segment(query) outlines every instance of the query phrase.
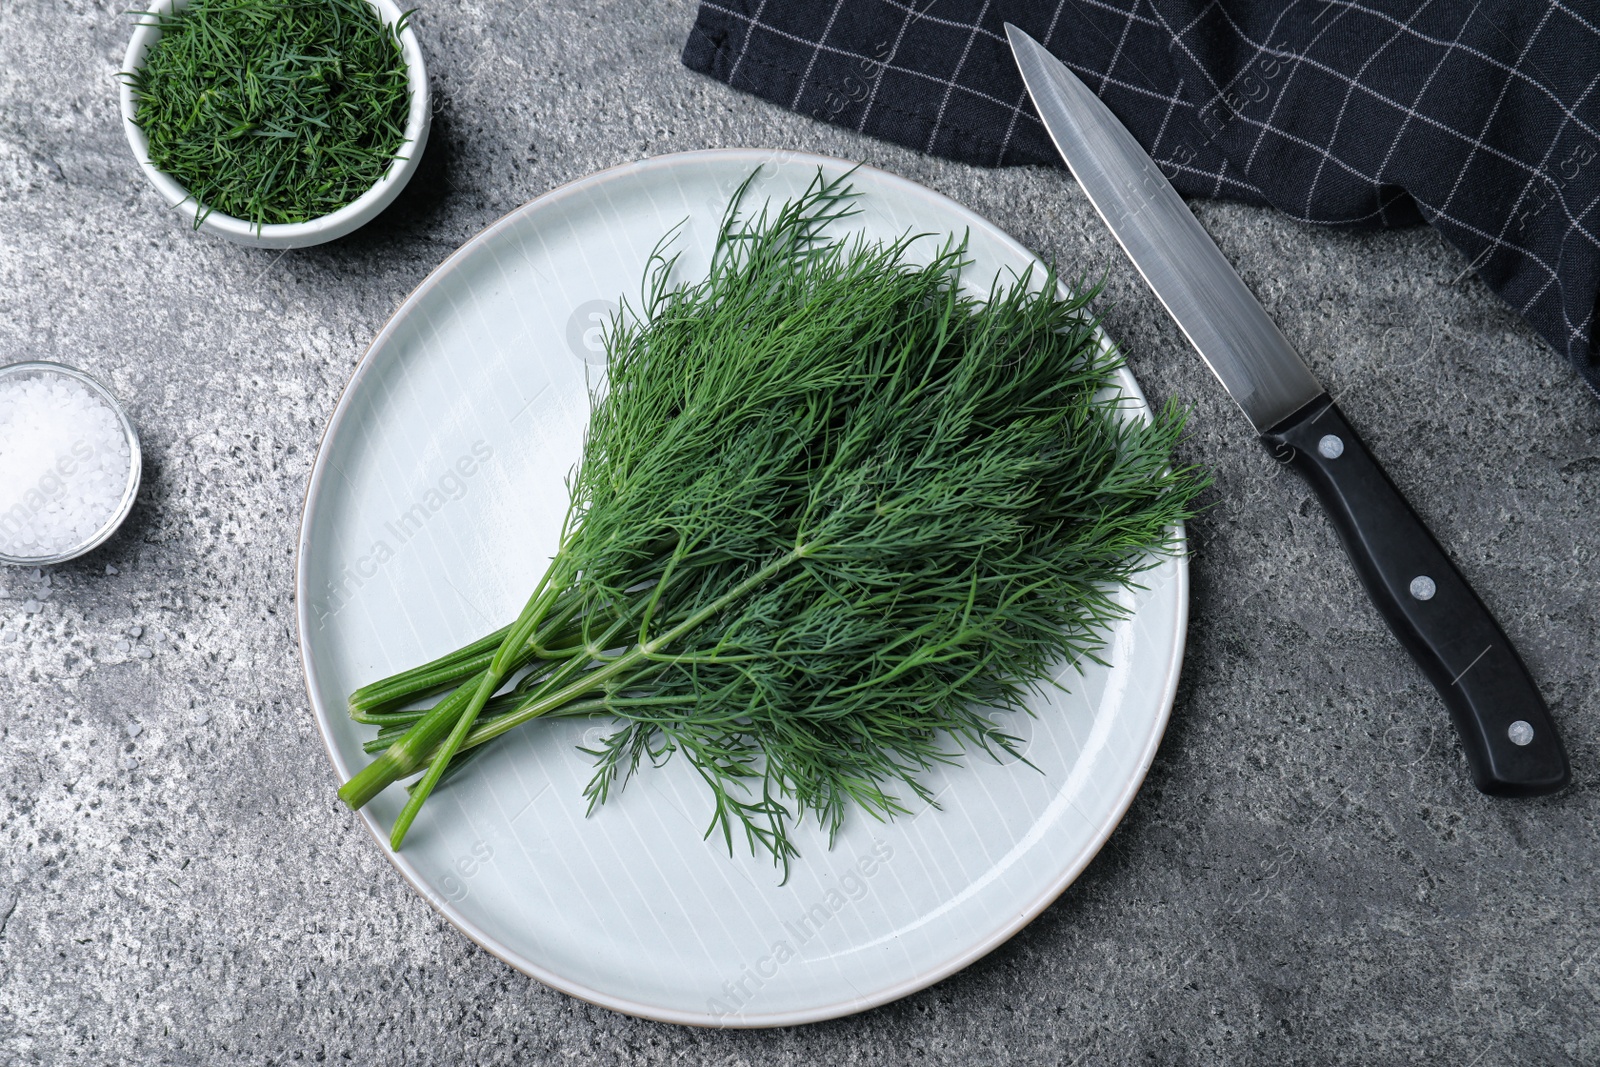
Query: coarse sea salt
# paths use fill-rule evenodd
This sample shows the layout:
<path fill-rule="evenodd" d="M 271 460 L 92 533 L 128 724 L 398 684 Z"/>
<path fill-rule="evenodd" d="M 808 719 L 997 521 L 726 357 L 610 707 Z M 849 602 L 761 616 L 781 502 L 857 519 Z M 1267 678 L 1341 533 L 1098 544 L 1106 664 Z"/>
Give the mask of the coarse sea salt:
<path fill-rule="evenodd" d="M 0 375 L 0 556 L 41 560 L 60 555 L 89 542 L 115 518 L 130 481 L 132 463 L 128 437 L 116 412 L 88 386 L 73 377 L 44 371 Z"/>

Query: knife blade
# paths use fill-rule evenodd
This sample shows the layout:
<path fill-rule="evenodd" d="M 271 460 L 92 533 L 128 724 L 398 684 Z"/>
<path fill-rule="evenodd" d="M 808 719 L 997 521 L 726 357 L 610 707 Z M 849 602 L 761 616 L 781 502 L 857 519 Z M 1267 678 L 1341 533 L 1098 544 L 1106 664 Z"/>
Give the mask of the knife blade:
<path fill-rule="evenodd" d="M 1439 692 L 1455 722 L 1474 782 L 1485 793 L 1509 797 L 1553 793 L 1570 782 L 1570 767 L 1555 724 L 1527 669 L 1496 621 L 1144 149 L 1099 98 L 1060 61 L 1019 28 L 1006 23 L 1008 39 L 1035 108 L 1071 172 L 1132 262 L 1275 456 L 1295 467 L 1312 485 L 1372 600 L 1394 633 Z"/>

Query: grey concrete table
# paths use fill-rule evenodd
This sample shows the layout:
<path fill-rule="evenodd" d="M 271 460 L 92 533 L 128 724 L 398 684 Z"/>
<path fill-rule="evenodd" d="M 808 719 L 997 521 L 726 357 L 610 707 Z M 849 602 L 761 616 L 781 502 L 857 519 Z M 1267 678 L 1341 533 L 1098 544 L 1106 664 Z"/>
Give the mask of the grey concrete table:
<path fill-rule="evenodd" d="M 1315 1063 L 1592 1064 L 1600 1062 L 1598 699 L 1600 684 L 1600 403 L 1428 230 L 1358 236 L 1304 228 L 1265 211 L 1203 202 L 1196 210 L 1495 610 L 1545 691 L 1568 739 L 1577 782 L 1559 797 L 1517 803 L 1474 792 L 1442 706 L 1371 609 L 1306 486 L 1264 454 L 1061 171 L 967 169 L 864 140 L 762 104 L 684 71 L 676 58 L 693 14 L 690 0 L 424 5 L 416 20 L 442 103 L 421 173 L 398 205 L 366 231 L 327 247 L 285 254 L 244 250 L 195 234 L 163 207 L 129 159 L 112 84 L 129 31 L 128 4 L 0 0 L 0 362 L 39 356 L 81 365 L 111 383 L 143 431 L 147 465 L 142 499 L 121 535 L 89 558 L 45 572 L 0 572 L 0 1061 L 6 1064 L 340 1062 L 1254 1064 Z M 889 1007 L 827 1024 L 780 1032 L 705 1032 L 624 1018 L 539 986 L 468 943 L 407 888 L 333 794 L 335 782 L 305 704 L 293 624 L 292 563 L 303 487 L 325 419 L 369 339 L 400 301 L 450 250 L 501 214 L 563 181 L 640 156 L 708 146 L 798 147 L 872 161 L 954 196 L 1061 263 L 1110 272 L 1106 318 L 1148 391 L 1196 406 L 1188 456 L 1216 472 L 1215 506 L 1194 526 L 1194 595 L 1188 654 L 1172 723 L 1144 789 L 1102 855 L 1053 907 L 1011 942 L 956 977 Z"/>

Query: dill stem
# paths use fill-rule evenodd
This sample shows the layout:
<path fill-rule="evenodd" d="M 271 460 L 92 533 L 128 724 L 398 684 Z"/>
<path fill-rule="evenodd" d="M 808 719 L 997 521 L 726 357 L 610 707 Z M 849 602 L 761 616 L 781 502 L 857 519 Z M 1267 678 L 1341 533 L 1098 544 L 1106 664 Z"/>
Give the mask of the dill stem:
<path fill-rule="evenodd" d="M 476 687 L 467 684 L 457 691 L 471 693 L 457 714 L 440 750 L 441 756 L 412 791 L 391 832 L 391 846 L 398 850 L 409 828 L 476 718 L 508 673 L 514 670 L 520 657 L 525 662 L 533 633 L 560 595 L 560 590 L 552 586 L 551 577 L 557 568 L 553 565 L 544 574 L 518 618 L 508 629 L 490 664 L 478 678 Z M 394 747 L 404 746 L 407 755 L 416 756 L 428 747 L 418 723 Z M 452 722 L 449 715 L 431 715 L 424 720 L 435 731 Z"/>
<path fill-rule="evenodd" d="M 421 764 L 421 757 L 449 730 L 470 698 L 472 691 L 465 684 L 437 704 L 411 727 L 405 735 L 391 745 L 370 764 L 350 778 L 338 791 L 339 798 L 354 811 L 360 809 L 390 784 L 415 772 Z"/>
<path fill-rule="evenodd" d="M 412 701 L 441 692 L 487 669 L 511 627 L 508 625 L 434 661 L 375 682 L 355 691 L 349 698 L 349 714 L 354 721 L 370 725 L 385 725 L 415 722 L 426 710 L 395 710 Z M 518 669 L 532 659 L 562 660 L 582 651 L 581 630 L 560 627 L 571 619 L 575 605 L 571 605 L 546 622 L 549 629 L 560 631 L 546 638 L 536 632 L 511 670 Z"/>
<path fill-rule="evenodd" d="M 458 766 L 477 754 L 480 746 L 498 737 L 508 728 L 490 730 L 506 715 L 503 713 L 488 719 L 482 717 L 462 742 L 452 761 L 452 766 Z M 537 716 L 527 716 L 520 719 L 516 726 L 533 718 L 573 718 L 605 714 L 612 706 L 608 699 L 602 697 L 572 702 L 557 709 L 546 711 Z M 440 780 L 441 784 L 452 774 L 452 767 L 447 766 Z M 427 757 L 426 766 L 431 766 L 438 754 L 437 749 Z M 519 713 L 527 706 L 526 702 L 517 706 L 515 711 Z"/>
<path fill-rule="evenodd" d="M 573 656 L 559 658 L 550 657 L 533 665 L 533 669 L 521 677 L 512 688 L 492 698 L 480 713 L 480 719 L 491 718 L 520 708 L 531 691 Z M 413 725 L 432 711 L 432 705 L 368 716 L 379 720 L 380 730 L 374 738 L 365 743 L 363 750 L 370 754 L 382 752 Z"/>
<path fill-rule="evenodd" d="M 802 552 L 797 550 L 768 564 L 745 582 L 658 638 L 636 644 L 628 651 L 603 667 L 584 676 L 582 680 L 549 695 L 536 692 L 520 707 L 482 725 L 467 736 L 461 747 L 468 748 L 483 744 L 534 718 L 572 714 L 598 714 L 611 706 L 611 701 L 602 698 L 593 702 L 569 703 L 578 697 L 602 687 L 616 676 L 655 658 L 663 648 L 779 572 L 783 567 L 802 558 Z"/>
<path fill-rule="evenodd" d="M 351 809 L 359 809 L 390 783 L 416 771 L 425 755 L 457 724 L 491 674 L 498 674 L 489 691 L 472 711 L 473 719 L 520 655 L 524 662 L 533 655 L 527 647 L 529 631 L 540 620 L 551 573 L 547 572 L 532 595 L 517 622 L 506 628 L 499 647 L 488 667 L 437 704 L 413 724 L 410 729 L 371 764 L 355 775 L 340 788 L 338 795 Z M 515 651 L 508 655 L 506 646 L 516 641 Z"/>
<path fill-rule="evenodd" d="M 360 688 L 350 694 L 348 704 L 352 718 L 359 722 L 373 722 L 366 715 L 419 697 L 482 671 L 488 666 L 510 628 L 510 624 L 454 651 L 429 662 Z"/>
<path fill-rule="evenodd" d="M 391 784 L 427 765 L 434 784 L 469 736 L 467 731 L 499 682 L 491 668 L 467 683 L 438 705 L 408 733 L 342 787 L 338 794 L 351 809 L 358 809 Z M 657 637 L 635 644 L 625 652 L 572 682 L 565 682 L 565 667 L 538 689 L 520 710 L 494 719 L 472 734 L 474 745 L 481 744 L 524 722 L 553 713 L 580 697 L 599 690 L 655 657 L 665 648 L 805 556 L 806 548 L 798 547 L 774 559 Z M 397 850 L 428 791 L 414 792 L 391 834 L 391 846 Z M 444 747 L 434 749 L 447 726 L 453 727 Z"/>
<path fill-rule="evenodd" d="M 480 682 L 454 723 L 433 764 L 429 766 L 422 779 L 411 792 L 391 832 L 391 847 L 398 851 L 411 824 L 457 751 L 480 711 L 499 686 L 505 671 L 504 664 L 493 665 L 481 675 Z"/>
<path fill-rule="evenodd" d="M 411 711 L 367 713 L 354 717 L 358 721 L 382 726 L 407 724 L 410 728 L 372 763 L 352 777 L 337 793 L 351 809 L 359 809 L 390 784 L 421 769 L 433 750 L 460 715 L 487 671 L 488 664 L 433 707 Z M 528 639 L 520 652 L 510 659 L 502 678 L 537 658 L 561 661 L 553 676 L 564 677 L 583 662 L 579 655 L 587 647 L 580 644 L 561 651 L 562 655 L 556 656 L 537 639 Z M 574 632 L 565 629 L 553 640 L 571 640 Z M 508 626 L 490 637 L 507 634 Z M 422 690 L 415 690 L 409 696 L 421 695 Z"/>

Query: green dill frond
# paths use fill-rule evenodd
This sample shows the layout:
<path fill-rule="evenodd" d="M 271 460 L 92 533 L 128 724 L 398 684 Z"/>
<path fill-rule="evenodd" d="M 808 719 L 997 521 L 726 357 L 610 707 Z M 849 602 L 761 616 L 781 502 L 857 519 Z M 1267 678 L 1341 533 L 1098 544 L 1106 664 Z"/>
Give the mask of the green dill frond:
<path fill-rule="evenodd" d="M 607 332 L 607 384 L 596 393 L 559 552 L 528 607 L 497 646 L 504 675 L 483 668 L 484 643 L 352 694 L 353 715 L 396 715 L 397 702 L 457 680 L 462 688 L 407 723 L 385 725 L 394 742 L 340 793 L 354 807 L 418 769 L 432 772 L 533 717 L 574 714 L 610 716 L 616 727 L 593 752 L 597 767 L 586 791 L 592 811 L 648 763 L 687 758 L 714 799 L 709 833 L 769 854 L 787 870 L 795 822 L 811 817 L 836 834 L 852 807 L 889 819 L 926 793 L 919 776 L 969 750 L 1014 753 L 1014 740 L 990 713 L 1016 710 L 1058 664 L 1094 656 L 1121 609 L 1114 594 L 1173 546 L 1205 478 L 1173 462 L 1185 415 L 1175 404 L 1135 419 L 1113 385 L 1118 358 L 1101 347 L 1086 293 L 1062 297 L 1053 271 L 999 282 L 980 298 L 960 289 L 966 243 L 950 238 L 926 264 L 913 262 L 913 236 L 885 243 L 827 237 L 828 225 L 853 211 L 847 179 L 818 176 L 801 198 L 749 218 L 731 206 L 706 278 L 676 285 L 667 244 L 651 257 L 639 306 L 616 316 Z M 514 690 L 491 698 L 504 678 L 527 666 Z M 432 786 L 425 777 L 407 808 L 412 817 Z"/>

